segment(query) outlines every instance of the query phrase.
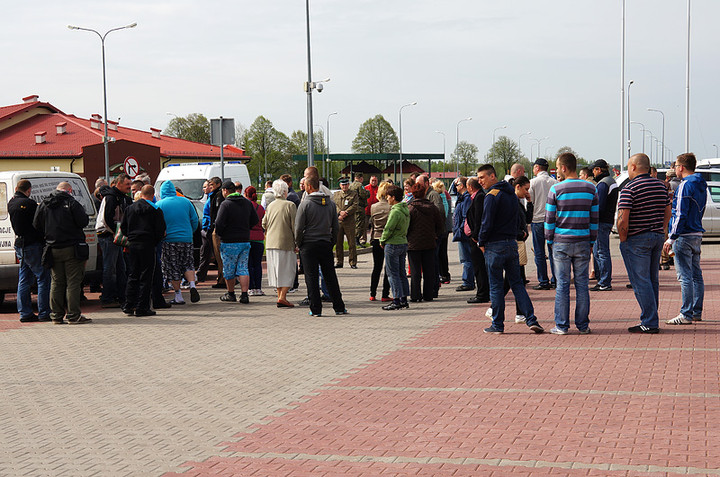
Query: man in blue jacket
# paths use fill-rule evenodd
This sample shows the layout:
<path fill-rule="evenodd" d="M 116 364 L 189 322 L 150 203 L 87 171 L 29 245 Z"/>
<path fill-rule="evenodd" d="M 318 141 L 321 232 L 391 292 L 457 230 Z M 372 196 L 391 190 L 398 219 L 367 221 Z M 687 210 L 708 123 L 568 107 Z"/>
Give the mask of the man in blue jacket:
<path fill-rule="evenodd" d="M 471 247 L 474 245 L 468 236 L 464 233 L 463 229 L 468 209 L 471 204 L 470 194 L 467 191 L 466 184 L 467 178 L 463 177 L 458 177 L 455 181 L 455 188 L 457 192 L 457 198 L 453 218 L 453 241 L 458 242 L 458 248 L 459 260 L 463 268 L 462 275 L 462 284 L 455 289 L 459 292 L 470 291 L 475 289 L 474 280 L 474 275 L 471 257 Z"/>
<path fill-rule="evenodd" d="M 520 313 L 526 316 L 526 325 L 537 334 L 545 332 L 535 316 L 532 303 L 526 291 L 520 273 L 517 237 L 521 222 L 519 215 L 518 199 L 513 188 L 505 181 L 498 181 L 494 167 L 490 164 L 485 164 L 478 169 L 478 179 L 480 184 L 487 192 L 484 199 L 482 219 L 478 236 L 478 245 L 484 254 L 489 282 L 493 325 L 483 330 L 485 333 L 498 334 L 504 333 L 504 317 L 505 305 L 503 272 L 505 273 L 516 300 Z"/>
<path fill-rule="evenodd" d="M 672 204 L 672 214 L 668 232 L 668 238 L 663 248 L 666 253 L 672 248 L 675 254 L 675 266 L 680 278 L 682 295 L 682 303 L 680 314 L 665 323 L 673 325 L 691 324 L 695 321 L 701 321 L 704 296 L 704 283 L 700 263 L 702 235 L 704 231 L 702 223 L 707 197 L 707 184 L 700 174 L 695 174 L 696 159 L 693 153 L 686 153 L 678 156 L 674 166 L 675 174 L 682 180 L 674 196 Z"/>

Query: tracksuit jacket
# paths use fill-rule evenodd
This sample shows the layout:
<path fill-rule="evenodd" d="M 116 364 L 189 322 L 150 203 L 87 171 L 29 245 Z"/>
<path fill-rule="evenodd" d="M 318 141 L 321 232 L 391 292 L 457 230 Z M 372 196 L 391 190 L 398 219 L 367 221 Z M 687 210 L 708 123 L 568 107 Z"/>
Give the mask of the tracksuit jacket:
<path fill-rule="evenodd" d="M 707 184 L 700 174 L 696 173 L 683 179 L 674 195 L 672 207 L 672 214 L 670 222 L 668 236 L 673 241 L 681 235 L 700 235 L 705 231 L 702 225 L 702 218 L 704 214 L 707 197 Z"/>

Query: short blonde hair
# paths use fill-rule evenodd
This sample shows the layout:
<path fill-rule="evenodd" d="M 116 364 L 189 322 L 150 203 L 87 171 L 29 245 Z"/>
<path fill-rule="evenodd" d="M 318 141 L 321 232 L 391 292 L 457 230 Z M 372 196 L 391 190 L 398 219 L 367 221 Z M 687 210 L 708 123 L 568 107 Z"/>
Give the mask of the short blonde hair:
<path fill-rule="evenodd" d="M 442 181 L 438 179 L 439 180 L 435 180 L 432 184 L 433 189 L 437 192 L 443 194 L 445 193 L 445 185 Z"/>
<path fill-rule="evenodd" d="M 382 181 L 378 186 L 378 191 L 376 195 L 377 199 L 382 201 L 386 201 L 388 192 L 387 194 L 388 189 L 393 185 L 386 181 Z"/>

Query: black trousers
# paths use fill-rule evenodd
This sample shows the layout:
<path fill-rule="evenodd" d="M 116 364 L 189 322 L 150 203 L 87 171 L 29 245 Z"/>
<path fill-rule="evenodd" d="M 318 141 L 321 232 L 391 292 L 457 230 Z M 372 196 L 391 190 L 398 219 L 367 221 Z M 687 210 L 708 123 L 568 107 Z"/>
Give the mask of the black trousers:
<path fill-rule="evenodd" d="M 206 230 L 202 230 L 201 233 L 202 240 L 200 252 L 200 259 L 197 271 L 197 279 L 201 282 L 206 280 L 210 262 L 214 255 L 213 250 L 212 233 L 207 232 Z"/>
<path fill-rule="evenodd" d="M 300 254 L 303 265 L 306 286 L 310 303 L 310 311 L 314 314 L 321 314 L 322 310 L 322 305 L 319 280 L 319 269 L 321 269 L 330 295 L 333 303 L 333 308 L 337 313 L 346 309 L 343 300 L 334 266 L 333 249 L 333 244 L 329 242 L 310 242 L 308 243 L 303 243 L 300 249 Z"/>
<path fill-rule="evenodd" d="M 448 233 L 443 233 L 438 241 L 437 249 L 438 247 L 438 275 L 444 278 L 450 278 L 449 267 L 449 261 L 447 248 L 448 246 Z"/>
<path fill-rule="evenodd" d="M 150 309 L 150 295 L 154 270 L 156 261 L 155 252 L 155 246 L 151 245 L 146 245 L 134 246 L 130 245 L 128 257 L 129 258 L 128 279 L 126 289 L 126 300 L 125 307 L 131 309 L 142 310 L 146 310 Z"/>
<path fill-rule="evenodd" d="M 476 284 L 476 296 L 484 300 L 489 300 L 489 281 L 483 252 L 480 249 L 475 242 L 472 242 L 471 247 L 471 259 L 473 267 Z"/>
<path fill-rule="evenodd" d="M 371 242 L 372 246 L 373 260 L 373 268 L 371 276 L 370 295 L 375 298 L 379 283 L 380 275 L 384 267 L 384 249 L 380 246 L 379 239 L 373 239 Z M 390 289 L 390 284 L 386 273 L 383 278 L 382 298 L 389 297 Z"/>
<path fill-rule="evenodd" d="M 421 250 L 408 250 L 408 258 L 411 272 L 410 289 L 410 299 L 416 301 L 420 299 L 427 301 L 432 301 L 435 295 L 437 279 L 436 256 L 436 248 Z M 421 294 L 421 277 L 423 282 Z"/>

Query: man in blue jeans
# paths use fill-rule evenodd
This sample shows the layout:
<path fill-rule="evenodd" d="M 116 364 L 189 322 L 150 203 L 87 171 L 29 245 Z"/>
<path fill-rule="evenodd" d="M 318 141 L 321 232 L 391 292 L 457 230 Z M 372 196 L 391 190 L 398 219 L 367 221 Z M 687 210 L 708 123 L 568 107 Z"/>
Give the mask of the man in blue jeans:
<path fill-rule="evenodd" d="M 551 245 L 547 244 L 548 252 L 546 256 L 546 245 L 544 224 L 545 216 L 545 207 L 549 190 L 557 181 L 548 174 L 549 162 L 543 158 L 539 158 L 534 162 L 533 171 L 534 177 L 530 182 L 529 196 L 534 207 L 531 227 L 534 255 L 537 273 L 538 284 L 532 289 L 539 290 L 549 290 L 555 287 L 556 279 Z M 551 279 L 548 275 L 547 260 L 549 256 Z"/>
<path fill-rule="evenodd" d="M 478 179 L 480 184 L 487 192 L 484 199 L 482 221 L 478 235 L 478 245 L 484 253 L 489 282 L 493 325 L 483 330 L 485 333 L 498 334 L 504 333 L 504 322 L 505 300 L 503 272 L 505 273 L 516 300 L 517 307 L 526 318 L 526 325 L 537 334 L 545 332 L 535 316 L 532 303 L 525 289 L 520 272 L 517 237 L 521 222 L 519 215 L 518 199 L 513 188 L 505 181 L 498 181 L 494 167 L 490 164 L 485 164 L 478 169 Z"/>
<path fill-rule="evenodd" d="M 615 219 L 615 214 L 619 189 L 616 182 L 609 174 L 609 166 L 605 160 L 599 159 L 593 165 L 592 169 L 597 187 L 597 192 L 599 204 L 599 214 L 597 239 L 595 243 L 593 253 L 597 266 L 596 274 L 599 282 L 590 290 L 595 291 L 612 291 L 612 260 L 609 239 Z"/>
<path fill-rule="evenodd" d="M 15 246 L 16 255 L 19 260 L 19 269 L 17 299 L 17 306 L 21 322 L 51 321 L 49 303 L 50 281 L 50 271 L 41 264 L 42 253 L 45 242 L 43 235 L 33 227 L 33 220 L 38 204 L 31 198 L 31 182 L 24 179 L 17 183 L 15 195 L 8 203 L 8 211 L 13 229 L 16 235 Z M 31 297 L 31 289 L 33 282 L 37 282 L 38 294 L 38 315 L 33 312 Z"/>
<path fill-rule="evenodd" d="M 579 179 L 576 171 L 577 161 L 573 154 L 567 152 L 560 155 L 556 162 L 557 177 L 562 181 L 551 187 L 547 199 L 545 218 L 545 235 L 549 244 L 553 244 L 552 251 L 554 259 L 557 282 L 554 313 L 556 326 L 549 331 L 557 335 L 567 335 L 569 330 L 570 294 L 571 268 L 573 273 L 576 294 L 575 315 L 575 324 L 581 334 L 590 334 L 589 319 L 590 301 L 588 287 L 590 258 L 592 254 L 592 245 L 597 237 L 598 223 L 598 198 L 595 186 L 589 182 Z"/>
<path fill-rule="evenodd" d="M 702 235 L 705 230 L 702 226 L 702 218 L 704 214 L 707 197 L 707 184 L 700 174 L 695 174 L 696 159 L 693 153 L 685 153 L 677 157 L 674 167 L 676 175 L 682 180 L 673 198 L 672 213 L 668 234 L 668 238 L 664 245 L 664 250 L 667 254 L 672 246 L 675 256 L 675 265 L 681 282 L 682 302 L 680 313 L 676 317 L 666 321 L 667 324 L 676 325 L 690 324 L 696 321 L 701 321 L 704 297 L 704 282 L 700 265 Z"/>
<path fill-rule="evenodd" d="M 462 284 L 455 289 L 460 292 L 467 291 L 471 291 L 475 289 L 475 282 L 471 256 L 472 248 L 474 244 L 464 231 L 464 226 L 468 209 L 471 204 L 471 199 L 466 187 L 467 178 L 460 177 L 455 180 L 455 186 L 457 193 L 457 199 L 453 216 L 453 241 L 458 242 L 458 248 L 459 260 L 463 268 L 462 275 Z"/>
<path fill-rule="evenodd" d="M 617 226 L 620 243 L 620 249 L 633 290 L 641 310 L 641 324 L 627 328 L 630 333 L 639 333 L 654 334 L 659 333 L 658 305 L 659 301 L 659 270 L 660 256 L 664 240 L 664 232 L 669 220 L 671 211 L 669 195 L 663 182 L 650 176 L 650 160 L 646 154 L 636 154 L 628 160 L 628 172 L 630 181 L 619 194 Z"/>

